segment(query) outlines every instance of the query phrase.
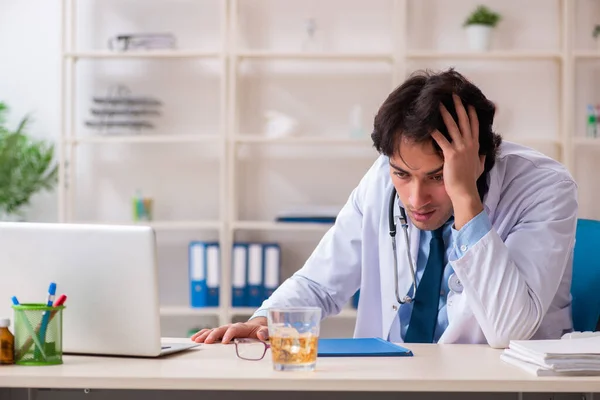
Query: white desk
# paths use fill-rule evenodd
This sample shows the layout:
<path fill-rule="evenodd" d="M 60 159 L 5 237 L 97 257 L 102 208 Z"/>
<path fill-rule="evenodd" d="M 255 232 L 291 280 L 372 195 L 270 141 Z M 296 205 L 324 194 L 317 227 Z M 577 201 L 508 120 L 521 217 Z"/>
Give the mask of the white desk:
<path fill-rule="evenodd" d="M 505 363 L 498 359 L 501 351 L 478 345 L 407 345 L 414 353 L 414 357 L 384 358 L 319 358 L 316 372 L 273 372 L 269 352 L 262 361 L 246 361 L 237 359 L 233 345 L 206 345 L 160 359 L 143 359 L 112 357 L 65 356 L 63 365 L 46 367 L 0 366 L 0 388 L 63 388 L 82 389 L 202 390 L 277 391 L 298 390 L 302 391 L 439 392 L 600 392 L 600 377 L 582 377 L 538 378 Z"/>

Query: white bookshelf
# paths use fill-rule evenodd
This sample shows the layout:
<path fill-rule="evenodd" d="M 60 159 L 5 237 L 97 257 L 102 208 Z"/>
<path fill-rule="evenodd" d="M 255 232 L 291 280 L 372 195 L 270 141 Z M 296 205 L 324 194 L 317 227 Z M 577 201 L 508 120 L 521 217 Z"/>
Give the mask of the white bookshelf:
<path fill-rule="evenodd" d="M 285 51 L 274 49 L 253 49 L 239 43 L 240 29 L 241 0 L 224 0 L 219 3 L 220 44 L 215 44 L 213 51 L 193 50 L 118 52 L 103 50 L 81 50 L 76 48 L 75 15 L 75 0 L 63 0 L 62 25 L 65 39 L 62 50 L 61 125 L 60 148 L 59 217 L 61 222 L 74 222 L 76 184 L 73 180 L 79 166 L 74 153 L 79 146 L 120 145 L 160 146 L 169 144 L 214 145 L 218 153 L 219 171 L 219 210 L 214 219 L 200 220 L 152 221 L 150 225 L 161 231 L 201 230 L 217 232 L 222 251 L 220 308 L 192 309 L 186 305 L 161 307 L 161 314 L 169 317 L 206 316 L 218 317 L 220 323 L 228 323 L 235 316 L 252 314 L 253 309 L 235 309 L 230 307 L 231 285 L 229 250 L 238 232 L 257 232 L 278 233 L 295 232 L 314 235 L 318 239 L 331 225 L 325 224 L 279 223 L 275 221 L 241 217 L 238 199 L 241 191 L 236 173 L 240 163 L 239 149 L 250 146 L 264 149 L 274 146 L 341 149 L 364 150 L 365 156 L 375 158 L 370 138 L 357 139 L 331 134 L 278 138 L 269 138 L 240 127 L 240 103 L 244 88 L 240 70 L 245 62 L 265 64 L 276 62 L 293 62 L 295 66 L 340 64 L 383 65 L 389 67 L 389 90 L 399 85 L 412 67 L 410 63 L 447 63 L 450 67 L 454 62 L 517 63 L 551 62 L 557 67 L 557 82 L 548 83 L 558 87 L 559 103 L 556 119 L 558 138 L 528 137 L 506 138 L 534 147 L 550 147 L 576 176 L 574 164 L 578 148 L 600 148 L 600 140 L 579 137 L 576 133 L 575 112 L 575 87 L 576 61 L 581 60 L 600 60 L 600 51 L 574 50 L 572 34 L 575 28 L 575 1 L 562 0 L 557 3 L 559 19 L 558 30 L 558 46 L 554 49 L 498 50 L 482 53 L 463 51 L 411 49 L 408 42 L 409 9 L 415 0 L 392 0 L 393 10 L 390 27 L 390 51 L 327 51 L 317 52 Z M 219 89 L 215 96 L 220 105 L 218 132 L 179 132 L 171 134 L 123 136 L 80 135 L 73 113 L 76 103 L 75 73 L 80 62 L 106 62 L 112 60 L 144 60 L 151 63 L 172 62 L 193 62 L 197 60 L 211 60 L 218 64 Z M 344 318 L 355 318 L 355 310 L 345 310 L 339 315 Z M 117 221 L 88 221 L 86 222 L 109 223 L 124 223 Z M 187 290 L 187 282 L 182 282 L 181 290 Z"/>
<path fill-rule="evenodd" d="M 221 313 L 221 309 L 217 307 L 197 308 L 193 308 L 182 306 L 166 306 L 160 308 L 161 315 L 172 317 L 203 316 L 219 316 Z M 233 316 L 251 316 L 254 312 L 256 308 L 246 307 L 233 308 L 233 307 L 229 309 L 228 315 Z M 349 308 L 344 308 L 333 318 L 348 319 L 356 318 L 356 310 Z"/>
<path fill-rule="evenodd" d="M 564 55 L 560 52 L 541 52 L 533 50 L 531 51 L 492 51 L 483 53 L 479 52 L 445 52 L 423 51 L 411 51 L 407 53 L 407 59 L 424 59 L 447 60 L 498 60 L 521 61 L 550 60 L 561 60 Z"/>
<path fill-rule="evenodd" d="M 219 317 L 221 313 L 220 308 L 216 307 L 197 308 L 193 308 L 185 306 L 164 306 L 160 307 L 160 311 L 161 315 L 166 316 L 174 316 L 178 317 L 183 316 L 214 316 Z"/>
<path fill-rule="evenodd" d="M 140 222 L 113 221 L 109 220 L 102 220 L 101 223 L 109 225 L 136 225 L 149 226 L 156 230 L 164 231 L 169 230 L 219 230 L 223 228 L 223 223 L 220 221 L 204 221 L 200 220 L 196 221 L 189 220 L 183 221 L 175 221 L 177 220 L 165 221 L 155 220 L 147 222 L 142 221 Z M 81 220 L 75 222 L 85 224 L 92 224 L 99 223 L 98 221 L 91 221 Z"/>
<path fill-rule="evenodd" d="M 596 148 L 596 147 L 600 147 L 600 140 L 592 138 L 576 138 L 573 140 L 573 144 L 577 146 L 591 147 Z"/>
<path fill-rule="evenodd" d="M 335 52 L 329 53 L 296 52 L 284 53 L 286 52 L 251 50 L 243 50 L 235 54 L 240 59 L 256 59 L 279 60 L 300 60 L 323 61 L 375 62 L 394 63 L 394 55 L 390 53 L 340 53 Z"/>
<path fill-rule="evenodd" d="M 64 58 L 75 60 L 84 59 L 202 59 L 211 58 L 218 59 L 223 57 L 222 53 L 217 51 L 213 52 L 190 51 L 176 50 L 158 50 L 136 51 L 129 51 L 125 52 L 111 51 L 68 52 L 64 53 Z"/>
<path fill-rule="evenodd" d="M 243 230 L 282 231 L 308 231 L 321 232 L 323 233 L 331 227 L 331 224 L 319 223 L 299 223 L 283 222 L 261 221 L 233 221 L 231 224 L 233 230 Z"/>
<path fill-rule="evenodd" d="M 260 135 L 239 135 L 234 138 L 234 143 L 251 143 L 274 144 L 300 144 L 323 145 L 353 145 L 362 146 L 368 148 L 372 145 L 372 141 L 365 139 L 357 139 L 338 137 L 321 137 L 317 136 L 311 137 L 289 137 L 271 138 Z"/>
<path fill-rule="evenodd" d="M 112 136 L 99 136 L 101 135 L 73 137 L 65 141 L 72 145 L 92 143 L 93 144 L 108 144 L 112 143 L 116 144 L 129 143 L 212 143 L 216 143 L 222 139 L 215 135 L 186 135 L 182 134 L 166 135 L 142 135 Z"/>
<path fill-rule="evenodd" d="M 576 59 L 588 59 L 595 60 L 600 59 L 600 51 L 574 51 L 572 56 Z"/>

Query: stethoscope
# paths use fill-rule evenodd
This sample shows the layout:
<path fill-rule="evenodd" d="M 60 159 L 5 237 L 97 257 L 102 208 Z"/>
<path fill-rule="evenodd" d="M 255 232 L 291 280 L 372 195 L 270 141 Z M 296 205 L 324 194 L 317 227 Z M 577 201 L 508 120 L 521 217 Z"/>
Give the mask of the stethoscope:
<path fill-rule="evenodd" d="M 388 213 L 389 233 L 391 238 L 392 244 L 394 264 L 394 272 L 395 294 L 397 302 L 401 304 L 410 303 L 414 301 L 414 295 L 416 295 L 417 287 L 414 264 L 413 264 L 410 247 L 408 232 L 408 224 L 404 207 L 399 207 L 400 213 L 399 220 L 404 232 L 404 236 L 407 252 L 408 263 L 410 268 L 413 285 L 413 297 L 406 295 L 401 299 L 399 294 L 398 271 L 398 262 L 396 242 L 395 238 L 397 225 L 396 224 L 394 216 L 394 206 L 397 195 L 395 187 L 394 186 L 390 194 Z M 455 273 L 449 277 L 449 288 L 456 293 L 462 292 L 462 285 Z"/>

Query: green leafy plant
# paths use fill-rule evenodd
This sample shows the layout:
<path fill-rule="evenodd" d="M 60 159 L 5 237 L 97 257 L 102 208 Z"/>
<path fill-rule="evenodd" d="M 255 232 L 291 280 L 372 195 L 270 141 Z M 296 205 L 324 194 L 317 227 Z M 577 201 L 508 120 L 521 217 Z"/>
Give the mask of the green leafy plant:
<path fill-rule="evenodd" d="M 54 145 L 46 141 L 33 139 L 26 133 L 30 120 L 29 116 L 23 117 L 14 132 L 8 129 L 5 125 L 8 108 L 5 103 L 0 102 L 0 212 L 7 214 L 19 214 L 24 206 L 28 205 L 32 196 L 42 190 L 51 190 L 57 182 L 58 170 L 53 160 L 54 156 Z"/>
<path fill-rule="evenodd" d="M 478 5 L 476 9 L 468 16 L 463 25 L 464 26 L 472 25 L 476 24 L 485 25 L 492 27 L 494 27 L 500 22 L 502 18 L 500 14 L 490 9 L 484 5 Z"/>
<path fill-rule="evenodd" d="M 593 36 L 596 40 L 600 35 L 600 25 L 595 25 L 594 29 L 592 33 Z"/>

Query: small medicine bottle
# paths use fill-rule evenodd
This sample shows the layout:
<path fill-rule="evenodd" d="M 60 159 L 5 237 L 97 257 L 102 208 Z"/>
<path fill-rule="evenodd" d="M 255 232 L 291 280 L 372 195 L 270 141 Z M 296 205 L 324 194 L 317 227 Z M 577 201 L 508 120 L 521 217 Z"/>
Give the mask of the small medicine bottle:
<path fill-rule="evenodd" d="M 10 324 L 10 319 L 6 318 L 0 320 L 0 365 L 5 364 L 14 364 L 14 336 L 8 328 Z"/>

